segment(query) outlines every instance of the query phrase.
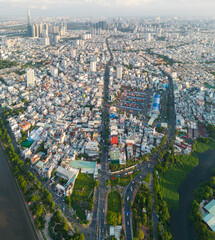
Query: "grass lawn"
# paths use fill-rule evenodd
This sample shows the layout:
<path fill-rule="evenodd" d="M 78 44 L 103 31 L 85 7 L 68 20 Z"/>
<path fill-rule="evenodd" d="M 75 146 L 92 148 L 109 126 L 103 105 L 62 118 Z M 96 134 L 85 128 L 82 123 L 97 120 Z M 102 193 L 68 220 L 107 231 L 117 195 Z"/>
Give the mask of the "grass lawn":
<path fill-rule="evenodd" d="M 75 211 L 76 209 L 76 213 L 81 220 L 85 220 L 86 219 L 85 210 L 91 210 L 92 206 L 93 197 L 93 193 L 92 191 L 94 188 L 94 182 L 95 182 L 92 174 L 87 174 L 79 173 L 79 174 L 75 182 L 75 183 L 72 195 L 71 196 L 72 203 L 72 207 Z"/>
<path fill-rule="evenodd" d="M 113 180 L 111 180 L 111 186 L 113 187 L 118 185 L 123 187 L 127 186 L 132 179 L 139 174 L 139 170 L 138 172 L 136 172 L 133 174 L 121 177 L 115 177 L 115 179 Z"/>
<path fill-rule="evenodd" d="M 164 201 L 166 201 L 167 204 L 169 209 L 177 209 L 178 207 L 179 196 L 178 191 L 181 181 L 183 181 L 188 173 L 192 170 L 191 169 L 198 165 L 198 160 L 197 156 L 193 153 L 190 155 L 182 155 L 180 156 L 180 160 L 171 167 L 168 169 L 166 173 L 160 176 L 160 186 Z"/>
<path fill-rule="evenodd" d="M 208 143 L 208 144 L 200 142 L 197 142 L 196 149 L 198 153 L 202 153 L 208 150 L 209 149 L 215 149 L 215 142 L 211 141 Z"/>
<path fill-rule="evenodd" d="M 114 191 L 110 193 L 108 197 L 108 211 L 113 211 L 111 212 L 120 213 L 120 215 L 122 211 L 121 202 L 121 197 L 119 193 L 120 192 Z"/>
<path fill-rule="evenodd" d="M 149 174 L 151 173 L 147 174 L 147 176 L 142 180 L 148 183 L 150 183 L 150 178 L 151 174 Z"/>

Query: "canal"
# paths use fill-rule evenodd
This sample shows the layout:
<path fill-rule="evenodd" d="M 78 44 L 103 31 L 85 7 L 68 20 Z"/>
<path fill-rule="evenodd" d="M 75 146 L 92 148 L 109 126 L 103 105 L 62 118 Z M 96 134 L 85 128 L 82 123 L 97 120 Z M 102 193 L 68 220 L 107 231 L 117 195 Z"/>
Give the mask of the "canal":
<path fill-rule="evenodd" d="M 36 239 L 35 235 L 34 230 L 29 219 L 23 202 L 19 193 L 13 177 L 8 166 L 7 162 L 1 147 L 0 148 L 0 240 L 34 240 Z"/>
<path fill-rule="evenodd" d="M 174 240 L 197 240 L 197 236 L 194 227 L 192 223 L 189 219 L 189 215 L 191 210 L 193 199 L 193 192 L 201 182 L 208 180 L 213 176 L 212 169 L 215 168 L 215 150 L 209 150 L 202 154 L 197 154 L 199 161 L 199 165 L 190 171 L 186 178 L 181 184 L 179 188 L 179 207 L 178 211 L 170 211 L 170 217 L 171 215 L 170 222 L 172 235 Z"/>

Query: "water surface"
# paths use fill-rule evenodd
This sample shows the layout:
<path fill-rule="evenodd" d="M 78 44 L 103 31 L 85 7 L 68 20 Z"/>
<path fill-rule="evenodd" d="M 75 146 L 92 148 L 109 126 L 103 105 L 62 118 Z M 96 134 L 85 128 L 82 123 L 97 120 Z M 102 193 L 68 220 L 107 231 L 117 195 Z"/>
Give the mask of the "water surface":
<path fill-rule="evenodd" d="M 30 221 L 28 217 L 23 203 L 12 175 L 9 168 L 1 147 L 0 148 L 0 240 L 34 240 L 36 239 L 33 228 Z"/>
<path fill-rule="evenodd" d="M 208 180 L 213 176 L 212 169 L 215 168 L 215 150 L 209 150 L 202 154 L 197 154 L 199 161 L 199 165 L 190 171 L 186 177 L 186 178 L 181 184 L 179 188 L 179 207 L 178 211 L 172 210 L 170 213 L 171 230 L 174 240 L 196 240 L 197 236 L 193 225 L 189 218 L 193 200 L 193 193 L 200 183 L 204 181 Z"/>

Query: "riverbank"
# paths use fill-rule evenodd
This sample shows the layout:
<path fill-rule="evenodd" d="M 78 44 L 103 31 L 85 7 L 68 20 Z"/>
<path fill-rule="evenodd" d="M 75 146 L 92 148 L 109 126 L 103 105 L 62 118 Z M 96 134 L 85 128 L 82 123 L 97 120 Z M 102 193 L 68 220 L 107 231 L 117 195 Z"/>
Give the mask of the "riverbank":
<path fill-rule="evenodd" d="M 184 180 L 189 172 L 199 164 L 199 162 L 197 154 L 199 153 L 203 153 L 208 150 L 211 149 L 215 149 L 215 142 L 211 140 L 207 139 L 197 139 L 199 140 L 194 142 L 193 148 L 195 151 L 188 155 L 179 155 L 176 159 L 174 164 L 169 167 L 165 173 L 160 175 L 160 180 L 159 182 L 161 187 L 161 191 L 163 199 L 167 204 L 169 210 L 174 209 L 172 210 L 177 210 L 178 208 L 179 196 L 178 190 L 182 181 Z"/>
<path fill-rule="evenodd" d="M 195 153 L 193 153 L 189 155 L 180 155 L 174 164 L 170 167 L 168 169 L 164 175 L 163 173 L 160 177 L 160 182 L 159 180 L 161 191 L 161 192 L 163 199 L 167 204 L 169 210 L 173 209 L 177 210 L 178 208 L 179 196 L 178 189 L 181 183 L 185 178 L 188 173 L 195 167 L 198 165 L 198 159 Z"/>
<path fill-rule="evenodd" d="M 197 238 L 196 232 L 194 226 L 189 217 L 192 206 L 193 200 L 193 192 L 201 182 L 208 180 L 208 179 L 214 175 L 212 169 L 215 168 L 215 163 L 214 158 L 215 154 L 215 150 L 208 150 L 203 153 L 198 153 L 197 156 L 199 160 L 199 164 L 189 172 L 184 180 L 182 181 L 178 190 L 179 195 L 179 199 L 178 210 L 171 209 L 170 213 L 170 217 L 171 215 L 170 222 L 171 230 L 174 240 L 196 240 Z"/>
<path fill-rule="evenodd" d="M 174 155 L 173 149 L 163 155 L 163 161 L 158 164 L 155 170 L 154 179 L 155 184 L 154 188 L 157 195 L 157 202 L 158 206 L 157 209 L 157 213 L 159 217 L 162 224 L 158 230 L 158 234 L 164 239 L 176 239 L 174 236 L 181 233 L 183 228 L 181 228 L 181 222 L 176 220 L 175 224 L 172 225 L 174 213 L 182 212 L 181 210 L 177 210 L 180 208 L 181 197 L 179 189 L 180 189 L 182 182 L 186 179 L 190 172 L 191 172 L 199 166 L 199 155 L 198 151 L 200 152 L 207 149 L 214 148 L 215 144 L 209 141 L 209 138 L 205 139 L 198 139 L 195 143 L 194 147 L 195 151 L 188 155 Z M 166 228 L 165 229 L 166 236 L 164 236 L 162 228 Z M 181 235 L 177 240 L 185 239 Z M 174 228 L 176 228 L 178 232 L 175 235 Z M 186 216 L 187 209 L 182 209 L 185 211 L 184 214 Z M 173 237 L 171 236 L 170 231 L 173 233 Z M 186 184 L 183 188 L 187 188 Z M 166 221 L 162 221 L 163 217 Z M 189 195 L 188 191 L 186 195 Z M 187 224 L 191 224 L 188 221 Z M 191 240 L 189 237 L 187 240 Z M 180 221 L 185 221 L 184 219 Z M 193 240 L 197 238 L 194 237 Z"/>
<path fill-rule="evenodd" d="M 206 143 L 200 141 L 196 141 L 196 152 L 199 153 L 203 153 L 208 150 L 211 149 L 211 150 L 215 149 L 215 142 L 210 140 Z"/>

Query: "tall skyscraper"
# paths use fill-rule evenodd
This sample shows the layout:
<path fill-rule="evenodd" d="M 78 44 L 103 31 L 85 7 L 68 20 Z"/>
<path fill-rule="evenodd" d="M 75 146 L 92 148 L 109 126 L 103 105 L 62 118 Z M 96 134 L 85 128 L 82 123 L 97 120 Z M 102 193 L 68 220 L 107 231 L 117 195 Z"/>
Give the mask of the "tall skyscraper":
<path fill-rule="evenodd" d="M 28 37 L 32 37 L 32 26 L 31 21 L 30 10 L 28 7 L 27 14 L 27 35 Z"/>
<path fill-rule="evenodd" d="M 35 82 L 34 71 L 33 69 L 27 69 L 27 87 L 34 87 L 35 86 Z"/>
<path fill-rule="evenodd" d="M 30 13 L 30 9 L 28 7 L 27 12 L 27 24 L 30 25 L 31 25 L 31 18 Z"/>

